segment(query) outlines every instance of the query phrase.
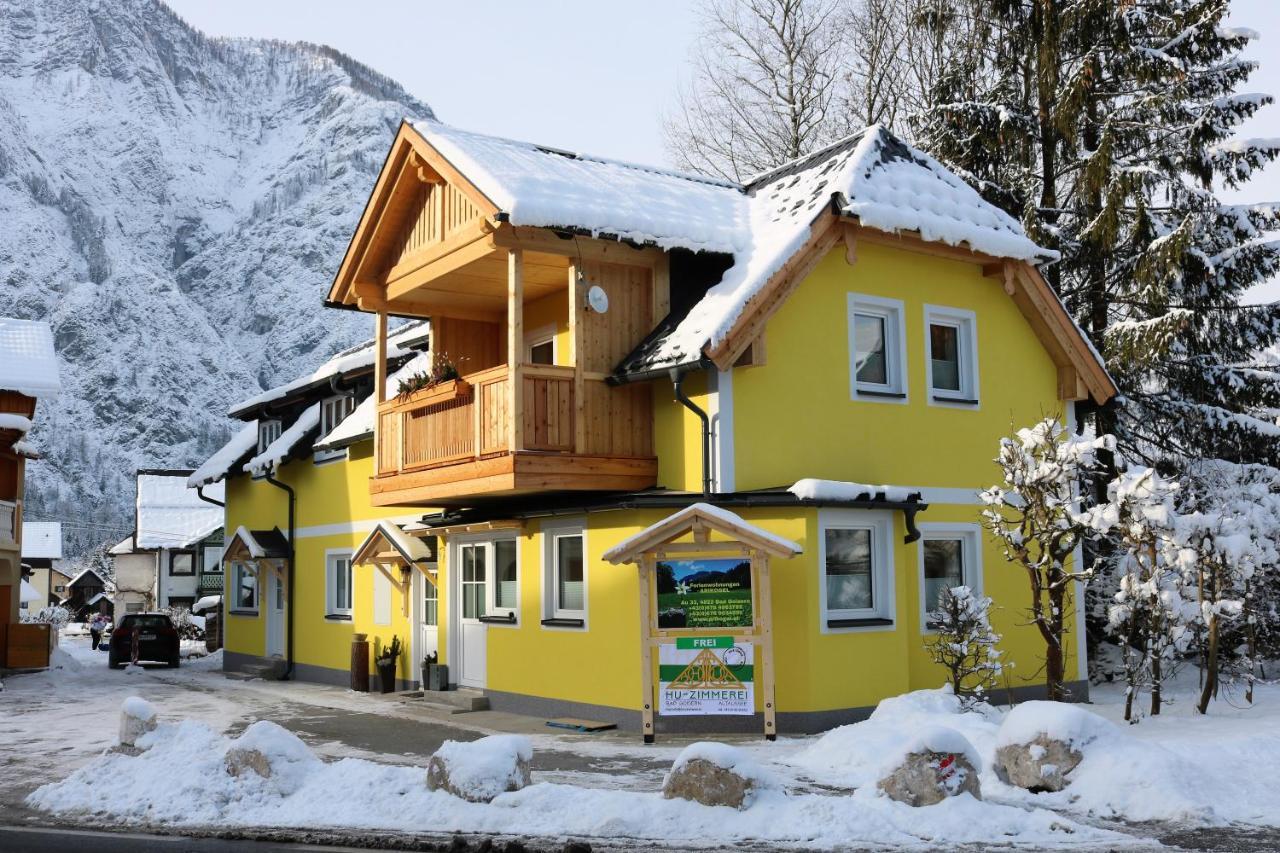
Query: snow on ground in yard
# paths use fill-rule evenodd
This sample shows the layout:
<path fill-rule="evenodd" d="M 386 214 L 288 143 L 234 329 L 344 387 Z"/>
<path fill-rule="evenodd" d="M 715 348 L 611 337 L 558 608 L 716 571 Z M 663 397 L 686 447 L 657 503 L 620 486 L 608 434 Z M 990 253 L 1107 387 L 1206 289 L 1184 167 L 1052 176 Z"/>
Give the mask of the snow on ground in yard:
<path fill-rule="evenodd" d="M 596 837 L 704 844 L 751 840 L 805 848 L 845 846 L 849 843 L 919 846 L 923 843 L 965 844 L 999 839 L 1046 845 L 1125 844 L 1133 839 L 1066 820 L 1049 811 L 986 803 L 964 795 L 927 809 L 915 809 L 889 800 L 868 789 L 841 796 L 762 791 L 751 808 L 740 812 L 663 798 L 661 794 L 539 783 L 517 792 L 500 794 L 491 804 L 475 804 L 426 787 L 423 769 L 348 759 L 331 762 L 302 760 L 294 754 L 289 785 L 282 786 L 248 773 L 232 778 L 224 769 L 225 752 L 238 744 L 198 722 L 165 723 L 138 742 L 149 749 L 138 757 L 108 753 L 64 780 L 41 788 L 29 797 L 30 805 L 50 811 L 109 816 L 131 822 L 209 826 L 343 827 L 387 830 Z"/>

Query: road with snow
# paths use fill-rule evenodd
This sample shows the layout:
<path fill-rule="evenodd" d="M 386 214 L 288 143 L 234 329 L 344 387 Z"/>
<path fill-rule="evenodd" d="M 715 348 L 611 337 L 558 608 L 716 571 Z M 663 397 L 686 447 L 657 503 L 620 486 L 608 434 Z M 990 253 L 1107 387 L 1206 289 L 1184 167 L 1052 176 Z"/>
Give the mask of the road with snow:
<path fill-rule="evenodd" d="M 181 669 L 107 670 L 105 655 L 88 650 L 86 638 L 65 637 L 59 670 L 8 678 L 0 698 L 0 850 L 82 850 L 87 828 L 128 832 L 90 840 L 94 850 L 297 850 L 297 842 L 347 845 L 346 849 L 435 849 L 453 844 L 453 835 L 435 828 L 458 826 L 470 832 L 474 850 L 483 837 L 497 837 L 497 850 L 515 838 L 532 850 L 560 851 L 566 837 L 589 835 L 595 849 L 680 849 L 684 843 L 705 850 L 720 842 L 737 851 L 796 849 L 798 844 L 761 841 L 784 822 L 840 823 L 868 760 L 895 738 L 895 726 L 882 720 L 840 730 L 822 739 L 785 739 L 771 746 L 739 738 L 738 743 L 784 778 L 787 798 L 740 814 L 759 823 L 759 834 L 720 839 L 660 825 L 677 814 L 701 826 L 706 814 L 676 811 L 651 795 L 685 742 L 670 740 L 645 748 L 634 736 L 550 734 L 541 721 L 490 712 L 455 715 L 414 702 L 311 684 L 231 680 L 220 673 L 218 656 L 185 662 Z M 36 787 L 88 772 L 91 790 L 110 790 L 127 764 L 105 765 L 101 756 L 116 740 L 120 703 L 131 694 L 144 697 L 159 707 L 162 723 L 191 720 L 212 738 L 235 737 L 255 720 L 271 720 L 298 734 L 311 751 L 353 788 L 382 786 L 388 793 L 357 793 L 375 804 L 397 794 L 420 810 L 418 818 L 394 807 L 365 826 L 351 825 L 321 809 L 310 824 L 285 803 L 258 813 L 250 824 L 223 821 L 185 826 L 168 818 L 149 826 L 120 814 L 36 811 L 25 800 Z M 905 822 L 879 798 L 853 798 L 876 821 L 900 820 L 892 825 L 851 823 L 846 839 L 857 833 L 879 850 L 890 834 L 919 830 L 913 849 L 924 849 L 952 832 L 988 819 L 992 838 L 1032 851 L 1040 844 L 1086 849 L 1263 851 L 1280 849 L 1280 834 L 1268 826 L 1189 827 L 1172 820 L 1118 823 L 1126 808 L 1152 805 L 1130 796 L 1085 812 L 1042 797 L 1013 798 L 983 779 L 987 802 L 947 816 L 942 807 L 911 811 Z M 444 740 L 467 740 L 502 731 L 525 733 L 534 743 L 533 787 L 553 799 L 435 813 L 436 801 L 422 799 L 421 768 Z M 1160 743 L 1160 753 L 1173 772 L 1187 769 L 1165 753 L 1172 745 L 1192 762 L 1219 753 L 1231 764 L 1247 749 L 1270 750 L 1280 733 L 1280 690 L 1270 689 L 1254 709 L 1220 708 L 1221 718 L 1202 720 L 1180 712 L 1124 730 Z M 1265 795 L 1251 804 L 1248 785 L 1232 794 L 1233 803 L 1214 803 L 1223 816 L 1268 807 Z M 900 729 L 922 724 L 910 715 L 932 711 L 929 693 L 902 706 Z M 216 798 L 218 791 L 200 793 L 198 777 L 181 789 L 194 808 Z M 977 743 L 994 731 L 994 722 L 975 719 L 966 734 Z M 818 829 L 809 850 L 834 846 Z M 178 760 L 163 772 L 181 780 L 184 766 Z M 937 849 L 983 849 L 979 844 L 947 843 Z M 1062 834 L 1036 815 L 1047 816 L 1070 830 Z M 1092 709 L 1114 717 L 1114 701 Z M 1061 819 L 1037 806 L 1066 809 Z M 1141 743 L 1124 733 L 1123 749 Z M 1172 789 L 1155 786 L 1150 801 Z M 333 762 L 356 759 L 340 771 Z M 137 836 L 139 827 L 162 835 Z"/>

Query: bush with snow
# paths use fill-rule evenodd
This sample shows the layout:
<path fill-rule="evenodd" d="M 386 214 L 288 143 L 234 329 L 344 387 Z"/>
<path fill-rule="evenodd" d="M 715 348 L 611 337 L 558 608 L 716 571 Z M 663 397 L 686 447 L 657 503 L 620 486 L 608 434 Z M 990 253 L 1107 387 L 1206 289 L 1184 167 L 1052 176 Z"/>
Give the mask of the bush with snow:
<path fill-rule="evenodd" d="M 663 798 L 689 800 L 709 806 L 725 806 L 741 809 L 751 806 L 758 790 L 777 787 L 775 779 L 742 750 L 717 742 L 697 742 L 683 749 L 663 781 Z"/>
<path fill-rule="evenodd" d="M 936 632 L 925 644 L 932 660 L 947 670 L 952 691 L 964 701 L 980 701 L 985 692 L 1005 669 L 998 646 L 1002 637 L 991 628 L 989 617 L 992 600 L 988 597 L 976 595 L 967 585 L 942 589 L 934 610 L 929 613 L 930 626 Z"/>
<path fill-rule="evenodd" d="M 429 790 L 442 790 L 466 800 L 474 802 L 489 802 L 502 793 L 520 790 L 531 783 L 530 764 L 532 757 L 532 746 L 527 737 L 516 735 L 491 735 L 471 742 L 445 741 L 429 760 L 426 783 Z"/>
<path fill-rule="evenodd" d="M 21 613 L 21 622 L 29 623 L 49 624 L 53 630 L 60 631 L 64 629 L 71 620 L 71 612 L 66 608 L 54 605 L 43 608 L 33 613 L 28 611 Z"/>
<path fill-rule="evenodd" d="M 179 634 L 180 639 L 191 640 L 203 640 L 205 636 L 205 619 L 199 616 L 195 616 L 187 606 L 174 606 L 172 607 L 164 608 L 162 612 L 169 616 Z"/>

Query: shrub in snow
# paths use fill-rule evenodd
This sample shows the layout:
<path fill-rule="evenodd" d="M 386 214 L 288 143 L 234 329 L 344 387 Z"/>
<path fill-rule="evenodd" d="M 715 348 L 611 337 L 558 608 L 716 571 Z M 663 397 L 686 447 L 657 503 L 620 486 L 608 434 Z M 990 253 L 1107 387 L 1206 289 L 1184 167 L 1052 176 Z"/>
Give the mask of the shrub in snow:
<path fill-rule="evenodd" d="M 1085 747 L 1096 740 L 1108 736 L 1114 727 L 1102 718 L 1077 706 L 1057 702 L 1031 701 L 1017 706 L 1008 713 L 996 737 L 995 769 L 1001 781 L 1033 792 L 1060 791 L 1070 783 L 1068 776 L 1083 760 Z"/>
<path fill-rule="evenodd" d="M 491 735 L 472 742 L 445 741 L 429 761 L 426 783 L 429 790 L 441 790 L 471 802 L 490 802 L 501 793 L 519 790 L 530 784 L 531 743 L 526 737 L 517 735 Z"/>
<path fill-rule="evenodd" d="M 204 619 L 193 615 L 189 607 L 182 606 L 167 607 L 162 611 L 169 616 L 179 634 L 180 639 L 202 640 L 205 636 Z"/>
<path fill-rule="evenodd" d="M 921 729 L 907 745 L 901 758 L 887 763 L 889 769 L 877 784 L 878 789 L 892 799 L 913 806 L 928 806 L 962 793 L 968 793 L 981 800 L 978 772 L 980 761 L 971 743 L 956 730 L 940 726 L 930 726 Z"/>
<path fill-rule="evenodd" d="M 1098 452 L 1115 449 L 1112 436 L 1093 438 L 1071 435 L 1056 418 L 1047 417 L 1031 427 L 1018 430 L 1014 436 L 1002 438 L 996 463 L 1001 467 L 1003 483 L 981 493 L 984 525 L 999 543 L 1008 562 L 1023 567 L 1031 586 L 1030 620 L 1045 642 L 1045 672 L 1048 697 L 1053 700 L 1066 699 L 1063 633 L 1067 624 L 1066 591 L 1076 581 L 1087 581 L 1091 574 L 1080 565 L 1069 571 L 1066 562 L 1090 529 L 1088 515 L 1082 508 L 1078 484 L 1098 468 Z"/>
<path fill-rule="evenodd" d="M 684 799 L 710 806 L 725 806 L 742 809 L 750 806 L 758 790 L 775 786 L 772 778 L 742 751 L 724 744 L 711 742 L 699 742 L 686 747 L 677 758 L 671 770 L 664 779 L 663 794 L 666 799 Z"/>
<path fill-rule="evenodd" d="M 130 696 L 122 703 L 118 747 L 120 751 L 136 754 L 141 752 L 137 742 L 141 736 L 157 728 L 157 712 L 152 704 L 137 696 Z"/>
<path fill-rule="evenodd" d="M 34 613 L 27 612 L 21 613 L 21 621 L 27 623 L 49 624 L 53 630 L 62 631 L 71 620 L 71 614 L 68 609 L 60 606 L 48 606 Z"/>
<path fill-rule="evenodd" d="M 291 793 L 301 785 L 307 773 L 315 768 L 319 761 L 296 735 L 271 721 L 257 721 L 248 727 L 230 746 L 224 756 L 224 766 L 229 776 L 240 777 L 252 772 L 263 779 L 270 779 L 283 794 Z"/>
<path fill-rule="evenodd" d="M 991 627 L 988 616 L 992 602 L 990 598 L 975 595 L 967 585 L 942 589 L 936 609 L 930 613 L 929 625 L 937 632 L 925 645 L 933 661 L 947 669 L 952 692 L 967 704 L 975 700 L 980 701 L 985 692 L 1004 669 L 997 646 L 1001 638 Z"/>

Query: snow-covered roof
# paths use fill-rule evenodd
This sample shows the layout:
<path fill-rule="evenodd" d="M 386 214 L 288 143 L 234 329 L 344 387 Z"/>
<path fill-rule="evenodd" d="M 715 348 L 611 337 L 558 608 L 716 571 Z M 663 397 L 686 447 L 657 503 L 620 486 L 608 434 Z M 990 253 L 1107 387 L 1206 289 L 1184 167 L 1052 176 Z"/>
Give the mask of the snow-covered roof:
<path fill-rule="evenodd" d="M 929 156 L 907 144 L 877 124 L 841 142 L 752 179 L 741 198 L 749 237 L 743 250 L 734 252 L 734 264 L 668 333 L 650 338 L 624 361 L 620 373 L 636 373 L 699 362 L 705 347 L 721 344 L 750 302 L 776 272 L 807 243 L 811 226 L 822 212 L 834 205 L 843 215 L 856 216 L 862 225 L 888 232 L 918 232 L 923 239 L 968 248 L 991 256 L 1036 262 L 1055 257 L 1028 239 L 1017 221 L 983 199 L 972 187 Z"/>
<path fill-rule="evenodd" d="M 741 185 L 715 179 L 592 156 L 462 130 L 434 121 L 414 121 L 411 126 L 507 216 L 513 225 L 582 229 L 591 233 L 652 243 L 665 248 L 678 247 L 717 252 L 737 252 L 747 248 L 748 240 Z"/>
<path fill-rule="evenodd" d="M 57 395 L 60 390 L 58 367 L 50 326 L 47 322 L 0 317 L 0 389 L 14 391 L 35 398 Z"/>
<path fill-rule="evenodd" d="M 188 547 L 220 529 L 224 525 L 223 508 L 201 499 L 194 489 L 188 488 L 187 483 L 190 472 L 186 471 L 170 472 L 139 472 L 137 476 L 136 547 L 140 549 L 173 548 Z M 208 490 L 208 496 L 216 500 L 222 500 L 225 494 L 221 484 L 212 484 Z"/>
<path fill-rule="evenodd" d="M 747 521 L 735 512 L 704 502 L 697 502 L 683 508 L 622 541 L 604 553 L 603 560 L 616 563 L 630 560 L 633 552 L 665 540 L 694 524 L 699 519 L 733 533 L 744 540 L 788 556 L 803 553 L 803 548 L 798 544 Z"/>
<path fill-rule="evenodd" d="M 261 453 L 253 457 L 243 466 L 243 470 L 256 476 L 260 476 L 277 467 L 289 458 L 305 437 L 318 427 L 320 421 L 321 403 L 317 402 L 310 406 Z"/>
<path fill-rule="evenodd" d="M 85 606 L 91 606 L 103 600 L 108 600 L 108 596 L 104 591 L 96 594 L 91 598 L 85 602 Z"/>
<path fill-rule="evenodd" d="M 75 585 L 80 579 L 91 573 L 104 587 L 108 586 L 107 580 L 95 570 L 89 567 L 85 567 L 67 582 L 68 588 Z"/>
<path fill-rule="evenodd" d="M 374 341 L 370 340 L 342 351 L 334 355 L 313 371 L 284 384 L 267 390 L 233 405 L 228 412 L 233 417 L 239 417 L 267 403 L 284 399 L 313 387 L 327 384 L 331 378 L 369 369 L 374 365 Z M 412 351 L 406 347 L 420 342 L 429 321 L 420 320 L 407 323 L 387 335 L 387 358 L 392 359 L 407 357 Z"/>
<path fill-rule="evenodd" d="M 193 488 L 203 487 L 223 480 L 237 464 L 256 448 L 258 440 L 258 422 L 254 420 L 244 424 L 223 446 L 196 469 L 187 480 L 188 487 Z"/>
<path fill-rule="evenodd" d="M 24 579 L 20 581 L 20 603 L 28 603 L 41 600 L 42 596 L 30 582 Z"/>
<path fill-rule="evenodd" d="M 114 545 L 107 552 L 112 555 L 125 555 L 134 553 L 136 548 L 134 536 L 130 535 Z"/>
<path fill-rule="evenodd" d="M 406 562 L 419 563 L 435 562 L 436 556 L 428 543 L 419 538 L 406 534 L 401 526 L 393 522 L 381 520 L 357 548 L 354 553 L 356 561 L 365 561 L 370 555 L 365 553 L 378 538 L 385 539 Z"/>
<path fill-rule="evenodd" d="M 62 546 L 62 531 L 60 522 L 46 522 L 22 521 L 22 558 L 62 559 L 63 555 Z"/>
<path fill-rule="evenodd" d="M 220 608 L 222 601 L 222 595 L 209 595 L 199 599 L 192 605 L 191 610 L 192 614 L 197 614 L 207 610 Z"/>
<path fill-rule="evenodd" d="M 787 490 L 799 500 L 827 502 L 848 502 L 874 500 L 879 499 L 894 502 L 907 502 L 914 496 L 918 501 L 920 497 L 919 492 L 901 486 L 865 484 L 854 482 L 807 478 L 797 481 Z"/>
<path fill-rule="evenodd" d="M 4 412 L 0 412 L 0 431 L 5 430 L 12 430 L 24 435 L 32 428 L 32 422 L 27 416 Z"/>
<path fill-rule="evenodd" d="M 377 408 L 374 395 L 370 394 L 345 418 L 331 431 L 317 440 L 314 446 L 314 450 L 330 450 L 339 449 L 372 437 Z M 419 353 L 397 371 L 389 376 L 386 385 L 386 400 L 393 399 L 397 394 L 399 382 L 415 373 L 429 371 L 431 363 L 430 353 Z"/>
<path fill-rule="evenodd" d="M 250 530 L 241 525 L 227 541 L 222 554 L 222 560 L 226 560 L 236 542 L 241 542 L 250 558 L 256 560 L 288 557 L 288 540 L 278 528 L 271 530 Z"/>

